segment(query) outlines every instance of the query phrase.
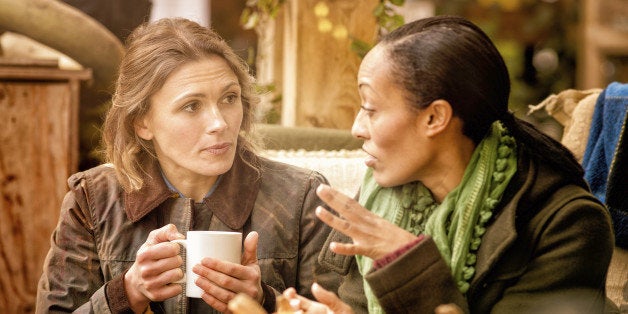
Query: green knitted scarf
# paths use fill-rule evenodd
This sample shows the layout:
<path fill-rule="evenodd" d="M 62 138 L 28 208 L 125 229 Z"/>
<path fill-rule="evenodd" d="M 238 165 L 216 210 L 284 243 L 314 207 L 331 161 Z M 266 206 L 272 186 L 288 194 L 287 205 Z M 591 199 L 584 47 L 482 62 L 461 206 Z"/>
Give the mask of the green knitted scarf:
<path fill-rule="evenodd" d="M 368 169 L 364 179 L 359 197 L 361 205 L 380 216 L 414 234 L 426 234 L 432 237 L 445 261 L 449 264 L 453 277 L 462 293 L 466 293 L 469 287 L 469 282 L 475 271 L 476 253 L 480 245 L 482 236 L 485 231 L 485 225 L 492 215 L 493 210 L 500 200 L 505 189 L 516 171 L 517 163 L 514 140 L 500 122 L 496 121 L 492 126 L 490 134 L 477 146 L 466 169 L 460 184 L 446 196 L 441 205 L 435 202 L 429 190 L 418 181 L 391 188 L 385 188 L 378 186 L 372 175 L 372 170 Z M 365 279 L 364 288 L 368 303 L 369 313 L 384 313 Z M 363 276 L 372 268 L 373 260 L 359 254 L 356 258 L 359 270 Z"/>

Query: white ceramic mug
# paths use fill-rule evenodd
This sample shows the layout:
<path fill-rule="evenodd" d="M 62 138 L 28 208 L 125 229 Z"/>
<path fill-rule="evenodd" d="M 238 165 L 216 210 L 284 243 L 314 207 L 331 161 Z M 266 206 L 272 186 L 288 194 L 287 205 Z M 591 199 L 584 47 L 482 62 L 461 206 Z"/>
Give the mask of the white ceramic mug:
<path fill-rule="evenodd" d="M 184 258 L 185 268 L 184 278 L 177 282 L 182 283 L 186 283 L 186 297 L 200 298 L 203 290 L 194 283 L 198 276 L 191 270 L 195 265 L 199 264 L 204 257 L 208 257 L 240 264 L 241 260 L 242 233 L 238 232 L 216 231 L 188 231 L 187 236 L 185 240 L 175 240 L 171 241 L 181 244 L 184 248 L 182 248 L 182 254 Z"/>

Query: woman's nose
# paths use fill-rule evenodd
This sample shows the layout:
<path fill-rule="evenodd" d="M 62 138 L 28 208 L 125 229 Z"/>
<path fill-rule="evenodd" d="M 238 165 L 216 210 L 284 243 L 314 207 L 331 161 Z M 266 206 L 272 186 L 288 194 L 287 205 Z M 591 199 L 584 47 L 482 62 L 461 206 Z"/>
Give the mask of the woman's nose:
<path fill-rule="evenodd" d="M 355 118 L 352 126 L 351 131 L 352 136 L 353 136 L 359 139 L 367 139 L 368 137 L 368 131 L 364 125 L 363 120 L 363 112 L 364 111 L 360 110 Z"/>
<path fill-rule="evenodd" d="M 207 133 L 215 133 L 223 130 L 228 126 L 221 112 L 217 106 L 211 106 L 208 111 L 207 118 Z"/>

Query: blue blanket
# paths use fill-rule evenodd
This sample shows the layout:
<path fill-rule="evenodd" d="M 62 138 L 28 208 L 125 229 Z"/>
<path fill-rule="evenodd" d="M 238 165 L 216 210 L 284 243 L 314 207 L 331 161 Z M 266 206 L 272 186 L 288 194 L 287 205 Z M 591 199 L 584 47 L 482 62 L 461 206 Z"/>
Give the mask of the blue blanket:
<path fill-rule="evenodd" d="M 613 221 L 617 245 L 625 248 L 628 247 L 628 181 L 626 165 L 626 152 L 628 144 L 626 129 L 628 102 L 628 84 L 613 82 L 598 97 L 591 124 L 590 132 L 583 160 L 583 165 L 585 172 L 585 178 L 589 184 L 594 195 L 608 206 Z"/>

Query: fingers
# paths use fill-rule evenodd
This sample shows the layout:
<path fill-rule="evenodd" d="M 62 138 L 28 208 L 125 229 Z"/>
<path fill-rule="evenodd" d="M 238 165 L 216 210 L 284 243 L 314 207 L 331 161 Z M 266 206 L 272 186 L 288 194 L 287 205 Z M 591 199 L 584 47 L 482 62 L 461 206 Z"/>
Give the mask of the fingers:
<path fill-rule="evenodd" d="M 161 228 L 151 231 L 146 241 L 137 252 L 135 261 L 125 276 L 125 286 L 129 295 L 138 300 L 142 299 L 141 295 L 153 301 L 160 301 L 171 297 L 182 292 L 182 287 L 179 285 L 170 285 L 170 283 L 179 280 L 184 276 L 181 267 L 183 260 L 179 254 L 180 248 L 178 244 L 170 242 L 168 240 L 183 237 L 172 223 Z"/>
<path fill-rule="evenodd" d="M 342 302 L 334 293 L 327 290 L 315 282 L 312 286 L 312 293 L 317 300 L 322 303 L 325 304 L 333 310 L 335 310 Z"/>
<path fill-rule="evenodd" d="M 172 270 L 178 271 L 182 277 L 182 272 L 180 267 L 183 265 L 183 260 L 180 255 L 176 255 L 162 257 L 152 258 L 146 258 L 146 254 L 147 255 L 155 250 L 151 250 L 151 252 L 145 252 L 138 260 L 139 270 L 143 277 L 153 277 L 167 271 Z M 161 254 L 163 252 L 157 252 L 153 255 Z"/>
<path fill-rule="evenodd" d="M 257 264 L 246 266 L 241 265 L 210 258 L 204 258 L 201 263 L 193 267 L 193 272 L 200 276 L 195 282 L 209 297 L 206 301 L 217 303 L 227 303 L 238 293 L 244 293 L 259 301 L 262 299 L 261 276 L 261 272 Z"/>
<path fill-rule="evenodd" d="M 348 217 L 351 221 L 353 218 L 351 217 L 362 215 L 362 211 L 367 212 L 358 202 L 351 198 L 334 189 L 327 185 L 322 184 L 317 187 L 316 193 L 322 200 L 332 208 L 338 212 L 341 216 Z"/>
<path fill-rule="evenodd" d="M 237 294 L 228 304 L 228 308 L 232 313 L 243 314 L 265 314 L 267 313 L 260 304 L 245 294 Z"/>
<path fill-rule="evenodd" d="M 444 305 L 439 305 L 435 310 L 435 314 L 462 314 L 463 312 L 457 305 L 453 304 L 442 304 Z"/>
<path fill-rule="evenodd" d="M 222 286 L 232 286 L 236 285 L 236 282 L 243 279 L 247 279 L 250 275 L 247 268 L 240 265 L 211 258 L 204 258 L 201 262 L 193 267 L 193 271 L 200 276 L 210 280 L 215 284 Z"/>
<path fill-rule="evenodd" d="M 244 265 L 257 264 L 257 249 L 259 237 L 258 233 L 252 230 L 246 237 L 244 243 L 244 251 L 242 255 L 242 259 L 241 264 Z"/>
<path fill-rule="evenodd" d="M 229 302 L 232 299 L 236 296 L 236 294 L 230 293 L 231 296 L 224 296 L 221 298 L 217 298 L 214 294 L 206 293 L 208 292 L 201 294 L 201 298 L 209 305 L 213 308 L 222 313 L 227 311 Z"/>
<path fill-rule="evenodd" d="M 311 308 L 313 301 L 310 300 L 300 295 L 298 295 L 296 289 L 292 287 L 285 289 L 282 294 L 289 302 L 292 308 L 296 310 L 302 310 L 307 311 Z"/>
<path fill-rule="evenodd" d="M 180 247 L 177 243 L 167 242 L 163 242 L 150 246 L 141 247 L 136 256 L 136 261 L 139 262 L 164 259 L 173 257 L 178 256 L 180 251 Z M 179 259 L 182 263 L 182 260 L 179 256 Z"/>
<path fill-rule="evenodd" d="M 183 239 L 186 237 L 179 232 L 174 224 L 168 224 L 160 228 L 152 231 L 151 231 L 144 245 L 154 245 L 162 242 L 166 242 L 177 239 Z"/>
<path fill-rule="evenodd" d="M 329 246 L 331 251 L 337 254 L 346 255 L 352 255 L 361 254 L 362 250 L 357 246 L 353 244 L 349 243 L 345 243 L 333 242 Z"/>
<path fill-rule="evenodd" d="M 335 215 L 321 206 L 317 207 L 315 212 L 318 218 L 333 228 L 350 237 L 357 235 L 356 232 L 371 234 L 378 221 L 382 218 L 374 214 L 362 206 L 355 200 L 341 193 L 326 185 L 320 185 L 317 189 L 317 195 L 340 215 Z"/>
<path fill-rule="evenodd" d="M 295 298 L 297 296 L 296 289 L 292 287 L 289 287 L 281 294 L 285 295 L 283 296 L 289 299 Z"/>
<path fill-rule="evenodd" d="M 195 279 L 195 284 L 205 292 L 201 296 L 204 301 L 209 305 L 221 312 L 224 312 L 227 308 L 228 302 L 235 297 L 237 293 L 233 290 L 225 288 L 227 286 L 232 286 L 235 281 L 232 277 L 222 275 L 222 279 L 217 279 L 216 273 L 209 269 L 196 265 L 194 269 L 195 273 L 199 274 L 199 278 Z M 208 279 L 211 275 L 212 280 Z M 214 278 L 217 282 L 213 282 Z"/>
<path fill-rule="evenodd" d="M 335 215 L 320 206 L 315 209 L 315 213 L 318 218 L 326 224 L 335 229 L 345 234 L 350 236 L 350 232 L 351 226 L 350 222 L 346 219 Z"/>
<path fill-rule="evenodd" d="M 369 224 L 362 220 L 356 222 L 352 222 L 347 219 L 335 215 L 319 206 L 315 211 L 317 217 L 327 225 L 349 237 L 354 241 L 354 243 L 340 243 L 332 242 L 330 245 L 330 250 L 335 253 L 345 255 L 361 254 L 360 247 L 354 244 L 355 243 L 359 243 L 366 234 L 372 233 L 372 229 Z"/>

